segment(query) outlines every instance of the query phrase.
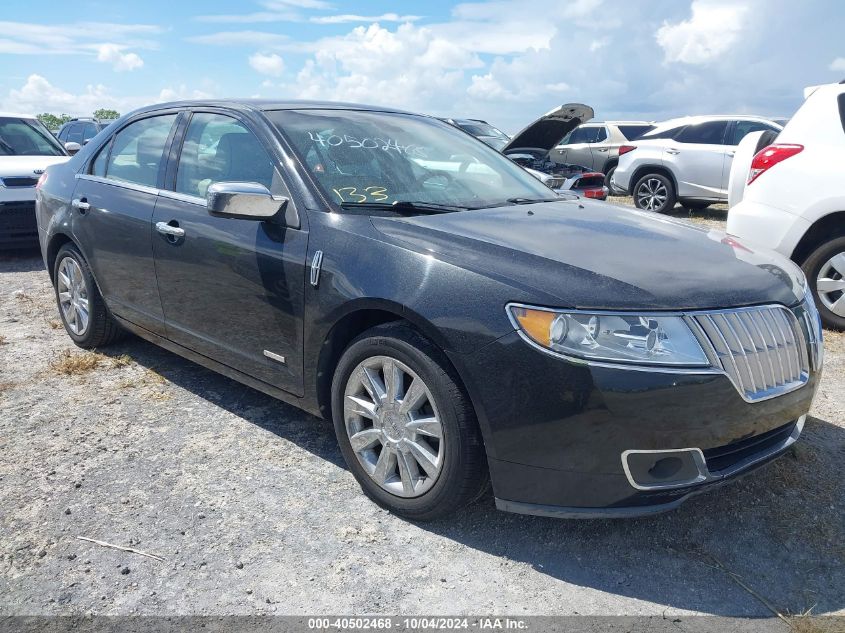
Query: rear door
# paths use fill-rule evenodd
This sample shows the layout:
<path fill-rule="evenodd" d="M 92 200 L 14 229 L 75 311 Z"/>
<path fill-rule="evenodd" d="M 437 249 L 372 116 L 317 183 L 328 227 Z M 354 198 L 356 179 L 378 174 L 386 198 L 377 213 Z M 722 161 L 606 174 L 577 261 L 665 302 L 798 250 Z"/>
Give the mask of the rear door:
<path fill-rule="evenodd" d="M 667 141 L 663 153 L 663 163 L 671 168 L 677 181 L 679 197 L 711 199 L 727 198 L 727 187 L 723 185 L 723 175 L 727 148 L 726 144 L 729 120 L 717 120 L 688 125 L 672 140 Z"/>
<path fill-rule="evenodd" d="M 118 315 L 154 333 L 164 334 L 163 314 L 159 297 L 152 254 L 151 223 L 159 189 L 163 182 L 165 165 L 164 154 L 173 137 L 179 115 L 175 110 L 164 113 L 147 114 L 126 124 L 100 148 L 84 172 L 78 175 L 74 196 L 72 230 L 81 245 L 109 308 Z"/>
<path fill-rule="evenodd" d="M 268 138 L 239 114 L 224 110 L 195 111 L 182 134 L 182 142 L 171 155 L 167 191 L 162 191 L 155 212 L 153 225 L 181 229 L 185 234 L 178 238 L 153 230 L 153 248 L 159 288 L 169 339 L 221 363 L 297 395 L 302 395 L 303 301 L 308 234 L 305 227 L 273 220 L 263 221 L 212 217 L 207 211 L 206 192 L 213 182 L 254 182 L 266 186 L 272 193 L 292 198 L 268 148 Z M 289 201 L 286 218 L 298 218 L 293 200 Z"/>

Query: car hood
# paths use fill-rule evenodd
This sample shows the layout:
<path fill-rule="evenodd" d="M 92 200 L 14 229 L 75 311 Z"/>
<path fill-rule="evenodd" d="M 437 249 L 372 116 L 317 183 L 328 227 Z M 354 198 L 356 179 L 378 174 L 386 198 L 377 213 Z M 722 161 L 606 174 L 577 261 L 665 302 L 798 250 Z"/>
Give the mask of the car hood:
<path fill-rule="evenodd" d="M 30 176 L 34 177 L 40 175 L 48 166 L 66 161 L 70 158 L 67 156 L 0 156 L 0 178 L 7 177 L 21 177 Z"/>
<path fill-rule="evenodd" d="M 509 142 L 500 150 L 505 154 L 517 152 L 530 152 L 535 155 L 539 152 L 548 153 L 567 134 L 573 129 L 594 117 L 594 110 L 589 106 L 577 103 L 570 103 L 559 106 L 544 115 L 513 136 Z"/>
<path fill-rule="evenodd" d="M 505 281 L 525 294 L 511 298 L 515 301 L 531 301 L 552 306 L 588 309 L 655 310 L 713 309 L 770 303 L 795 304 L 803 295 L 800 269 L 778 254 L 753 249 L 720 231 L 709 230 L 658 215 L 591 201 L 577 199 L 407 218 L 372 218 L 373 226 L 391 240 L 462 267 Z"/>

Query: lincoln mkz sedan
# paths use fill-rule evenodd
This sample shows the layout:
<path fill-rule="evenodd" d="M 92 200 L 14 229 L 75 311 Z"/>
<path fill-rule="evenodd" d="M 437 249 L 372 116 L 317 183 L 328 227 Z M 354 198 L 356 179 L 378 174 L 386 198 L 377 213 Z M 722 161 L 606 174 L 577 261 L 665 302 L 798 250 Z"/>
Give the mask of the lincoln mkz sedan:
<path fill-rule="evenodd" d="M 555 193 L 494 149 L 438 119 L 382 108 L 317 102 L 207 101 L 159 104 L 125 116 L 93 139 L 67 163 L 50 167 L 37 186 L 37 210 L 41 247 L 67 334 L 82 348 L 102 348 L 128 331 L 234 379 L 332 421 L 347 465 L 369 497 L 403 517 L 432 520 L 477 499 L 491 486 L 499 509 L 564 517 L 632 516 L 663 511 L 780 455 L 799 437 L 820 377 L 823 347 L 819 319 L 800 269 L 781 256 L 755 250 L 726 235 L 647 213 Z M 572 108 L 571 127 L 577 126 L 583 106 Z"/>

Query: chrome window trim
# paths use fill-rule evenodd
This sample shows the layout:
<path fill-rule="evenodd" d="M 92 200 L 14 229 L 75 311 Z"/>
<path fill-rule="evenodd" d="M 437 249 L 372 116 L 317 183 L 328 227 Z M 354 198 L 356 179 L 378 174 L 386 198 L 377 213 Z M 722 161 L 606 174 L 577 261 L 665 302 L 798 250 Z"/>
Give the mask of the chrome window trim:
<path fill-rule="evenodd" d="M 710 314 L 733 314 L 764 309 L 778 309 L 788 311 L 798 323 L 798 317 L 793 311 L 806 303 L 806 298 L 791 307 L 780 304 L 769 304 L 712 310 L 667 311 L 653 310 L 636 311 L 632 310 L 594 310 L 544 307 L 516 302 L 510 302 L 505 305 L 505 312 L 510 323 L 521 339 L 535 349 L 553 357 L 584 367 L 685 375 L 721 375 L 727 378 L 744 401 L 754 403 L 765 401 L 797 390 L 805 386 L 809 380 L 809 373 L 803 372 L 800 380 L 764 394 L 749 398 L 727 371 L 720 367 L 711 344 L 694 317 Z M 535 342 L 523 332 L 512 313 L 510 308 L 524 308 L 557 313 L 607 315 L 666 316 L 682 317 L 685 321 L 710 362 L 709 366 L 693 366 L 651 365 L 606 361 L 597 361 L 569 355 L 549 349 Z M 810 354 L 810 342 L 800 326 L 798 328 L 807 354 Z"/>
<path fill-rule="evenodd" d="M 166 189 L 159 190 L 159 195 L 164 198 L 196 205 L 198 206 L 207 207 L 207 200 L 198 196 L 194 196 Z"/>
<path fill-rule="evenodd" d="M 107 177 L 95 176 L 90 174 L 78 173 L 74 176 L 78 180 L 85 180 L 99 183 L 150 194 L 153 195 L 159 195 L 163 191 L 157 188 L 130 182 L 113 179 Z"/>

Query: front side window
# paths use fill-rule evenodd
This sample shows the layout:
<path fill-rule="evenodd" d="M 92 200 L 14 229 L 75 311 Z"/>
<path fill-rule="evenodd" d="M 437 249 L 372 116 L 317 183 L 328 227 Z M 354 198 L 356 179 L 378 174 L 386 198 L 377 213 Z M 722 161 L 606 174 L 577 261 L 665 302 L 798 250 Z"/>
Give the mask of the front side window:
<path fill-rule="evenodd" d="M 359 205 L 388 207 L 397 203 L 412 203 L 467 208 L 499 205 L 515 199 L 548 200 L 558 199 L 557 195 L 538 180 L 497 151 L 448 124 L 422 116 L 363 111 L 314 109 L 273 111 L 265 113 L 288 140 L 327 199 L 347 209 Z"/>
<path fill-rule="evenodd" d="M 89 141 L 97 135 L 98 131 L 96 124 L 92 123 L 86 123 L 83 128 L 82 135 L 82 140 L 83 144 Z"/>
<path fill-rule="evenodd" d="M 676 138 L 677 142 L 696 144 L 724 144 L 728 123 L 727 121 L 711 121 L 701 123 L 688 125 Z"/>
<path fill-rule="evenodd" d="M 159 170 L 163 159 L 165 145 L 177 115 L 172 114 L 145 118 L 130 124 L 115 135 L 106 167 L 105 176 L 111 179 L 153 187 L 157 186 Z"/>
<path fill-rule="evenodd" d="M 276 174 L 273 162 L 262 144 L 249 129 L 232 117 L 207 113 L 197 113 L 192 116 L 182 148 L 177 168 L 176 191 L 198 197 L 205 197 L 209 186 L 216 182 L 256 182 L 273 191 Z"/>
<path fill-rule="evenodd" d="M 66 155 L 59 142 L 39 120 L 13 117 L 0 117 L 0 156 L 57 156 Z"/>
<path fill-rule="evenodd" d="M 777 128 L 762 122 L 745 120 L 736 120 L 730 144 L 733 145 L 738 145 L 743 138 L 749 133 L 759 131 L 773 131 L 778 132 Z"/>

